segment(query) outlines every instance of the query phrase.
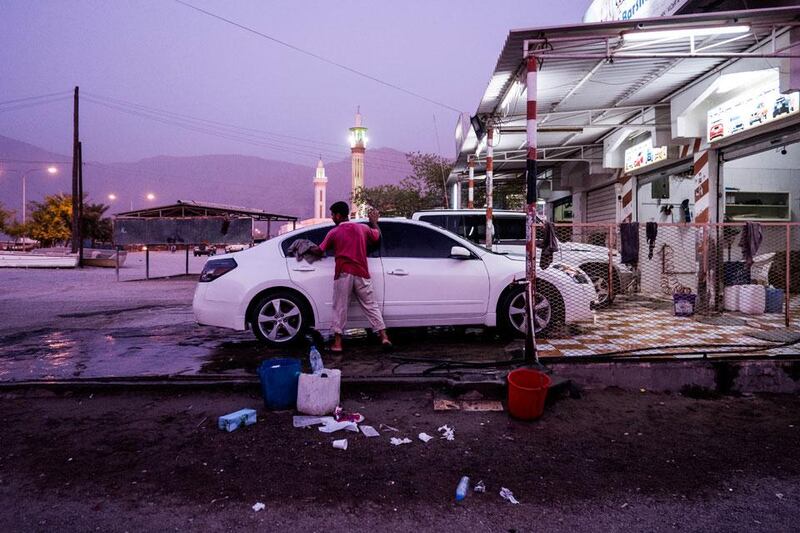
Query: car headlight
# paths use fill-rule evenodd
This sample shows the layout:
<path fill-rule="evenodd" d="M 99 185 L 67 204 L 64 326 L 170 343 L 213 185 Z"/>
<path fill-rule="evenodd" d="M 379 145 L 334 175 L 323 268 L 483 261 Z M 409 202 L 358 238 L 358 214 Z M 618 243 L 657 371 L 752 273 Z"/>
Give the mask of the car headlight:
<path fill-rule="evenodd" d="M 576 283 L 583 284 L 590 283 L 589 278 L 580 270 L 576 268 L 566 265 L 560 263 L 552 264 L 552 267 L 563 272 L 573 279 Z"/>
<path fill-rule="evenodd" d="M 199 282 L 210 282 L 233 270 L 238 266 L 236 262 L 233 258 L 221 259 L 209 260 L 205 265 L 200 275 Z"/>

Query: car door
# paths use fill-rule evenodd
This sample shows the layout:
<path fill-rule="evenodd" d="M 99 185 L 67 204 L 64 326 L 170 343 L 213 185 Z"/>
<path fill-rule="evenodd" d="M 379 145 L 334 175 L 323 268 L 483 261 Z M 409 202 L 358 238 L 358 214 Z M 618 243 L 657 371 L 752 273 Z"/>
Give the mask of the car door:
<path fill-rule="evenodd" d="M 304 260 L 298 262 L 296 257 L 287 255 L 288 248 L 296 239 L 307 239 L 319 245 L 327 234 L 335 226 L 325 226 L 310 229 L 286 239 L 281 245 L 285 255 L 289 277 L 294 284 L 299 287 L 311 297 L 318 313 L 316 327 L 320 329 L 329 329 L 332 318 L 332 308 L 333 286 L 335 271 L 335 264 L 333 251 L 329 251 L 327 255 L 311 264 Z M 378 246 L 374 246 L 368 253 L 368 267 L 373 284 L 373 290 L 378 304 L 382 309 L 384 292 L 383 273 Z M 348 311 L 348 327 L 369 327 L 369 322 L 353 296 Z"/>
<path fill-rule="evenodd" d="M 380 223 L 381 235 L 381 257 L 384 273 L 384 318 L 388 326 L 407 326 L 465 324 L 481 322 L 487 311 L 489 291 L 488 273 L 482 260 L 475 254 L 469 259 L 451 258 L 450 253 L 453 246 L 463 246 L 460 242 L 433 228 L 411 222 L 389 221 Z"/>

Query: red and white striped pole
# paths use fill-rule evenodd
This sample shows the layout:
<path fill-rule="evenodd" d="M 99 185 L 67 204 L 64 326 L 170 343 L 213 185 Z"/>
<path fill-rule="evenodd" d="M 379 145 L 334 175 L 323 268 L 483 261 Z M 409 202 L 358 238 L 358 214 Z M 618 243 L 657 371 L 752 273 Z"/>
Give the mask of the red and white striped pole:
<path fill-rule="evenodd" d="M 467 206 L 470 210 L 474 208 L 474 173 L 475 163 L 474 156 L 469 156 L 468 165 L 469 172 L 468 185 L 468 202 Z"/>
<path fill-rule="evenodd" d="M 526 79 L 527 101 L 527 141 L 528 145 L 526 167 L 526 200 L 527 204 L 526 217 L 526 253 L 527 305 L 527 322 L 525 345 L 525 359 L 538 362 L 535 337 L 535 303 L 536 263 L 536 224 L 538 189 L 537 184 L 537 76 L 538 63 L 535 56 L 527 57 L 527 74 Z"/>
<path fill-rule="evenodd" d="M 493 189 L 493 127 L 490 126 L 487 131 L 487 144 L 486 167 L 486 215 L 485 244 L 487 249 L 491 250 L 493 242 L 493 215 L 492 211 L 493 205 L 493 199 L 492 195 Z"/>

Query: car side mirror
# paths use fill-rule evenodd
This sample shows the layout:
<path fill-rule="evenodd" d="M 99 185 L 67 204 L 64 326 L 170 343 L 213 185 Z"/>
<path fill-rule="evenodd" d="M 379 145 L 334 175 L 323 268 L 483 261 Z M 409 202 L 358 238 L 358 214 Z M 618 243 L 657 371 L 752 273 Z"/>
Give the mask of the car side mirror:
<path fill-rule="evenodd" d="M 456 259 L 470 259 L 472 256 L 471 252 L 465 248 L 461 246 L 452 246 L 450 253 L 450 257 Z"/>

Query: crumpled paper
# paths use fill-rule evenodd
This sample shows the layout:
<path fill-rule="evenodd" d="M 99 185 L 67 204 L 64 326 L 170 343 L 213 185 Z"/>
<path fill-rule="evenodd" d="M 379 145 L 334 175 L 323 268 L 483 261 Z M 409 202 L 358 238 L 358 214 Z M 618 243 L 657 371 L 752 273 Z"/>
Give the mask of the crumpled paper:
<path fill-rule="evenodd" d="M 380 433 L 371 426 L 367 425 L 361 425 L 360 428 L 361 432 L 367 437 L 376 437 L 380 436 Z"/>
<path fill-rule="evenodd" d="M 404 444 L 407 444 L 412 442 L 409 438 L 405 438 L 399 439 L 401 438 L 392 437 L 390 440 L 391 444 L 397 446 Z"/>
<path fill-rule="evenodd" d="M 504 487 L 502 487 L 500 492 L 500 496 L 508 501 L 513 504 L 518 504 L 520 503 L 514 496 L 511 490 L 508 489 Z"/>
<path fill-rule="evenodd" d="M 449 427 L 448 425 L 444 425 L 440 427 L 439 426 L 438 431 L 442 433 L 441 438 L 450 441 L 454 441 L 454 429 Z"/>
<path fill-rule="evenodd" d="M 424 432 L 420 433 L 419 432 L 418 439 L 426 443 L 434 438 L 434 437 Z"/>
<path fill-rule="evenodd" d="M 486 488 L 484 482 L 481 480 L 475 485 L 474 490 L 475 492 L 484 493 L 486 492 Z"/>
<path fill-rule="evenodd" d="M 265 509 L 265 504 L 261 502 L 258 502 L 252 506 L 252 509 L 256 512 L 260 511 L 264 509 Z"/>

